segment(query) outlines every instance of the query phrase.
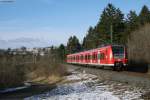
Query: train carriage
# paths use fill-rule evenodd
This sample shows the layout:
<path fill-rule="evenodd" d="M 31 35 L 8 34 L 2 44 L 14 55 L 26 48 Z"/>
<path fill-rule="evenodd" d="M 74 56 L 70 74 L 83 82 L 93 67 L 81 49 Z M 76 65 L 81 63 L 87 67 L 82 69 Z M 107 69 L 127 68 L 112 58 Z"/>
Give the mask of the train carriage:
<path fill-rule="evenodd" d="M 125 68 L 127 64 L 127 55 L 125 46 L 121 45 L 106 45 L 108 46 L 104 46 L 94 49 L 90 50 L 77 53 L 67 55 L 67 63 L 74 64 L 86 65 L 99 66 L 97 67 L 105 66 L 109 66 L 113 68 L 113 70 L 121 70 Z"/>

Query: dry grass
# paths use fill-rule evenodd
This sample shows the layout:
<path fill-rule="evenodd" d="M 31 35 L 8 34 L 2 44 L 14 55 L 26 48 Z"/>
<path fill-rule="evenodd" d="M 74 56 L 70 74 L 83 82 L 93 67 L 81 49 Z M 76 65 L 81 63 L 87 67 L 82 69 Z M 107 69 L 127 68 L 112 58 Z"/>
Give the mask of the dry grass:
<path fill-rule="evenodd" d="M 26 81 L 29 81 L 45 83 L 53 83 L 57 81 L 61 80 L 61 79 L 67 72 L 66 68 L 58 62 L 57 61 L 53 61 L 51 57 L 48 56 L 40 57 L 37 59 L 36 63 L 24 63 L 24 61 L 26 62 L 30 62 L 33 60 L 27 61 L 27 59 L 31 57 L 29 57 L 25 59 L 25 57 L 17 56 L 7 56 L 5 55 L 0 57 L 0 89 L 17 86 L 23 84 L 25 80 Z"/>
<path fill-rule="evenodd" d="M 67 71 L 66 67 L 60 64 L 58 63 L 60 62 L 54 61 L 53 62 L 50 58 L 46 57 L 42 57 L 40 60 L 35 63 L 31 64 L 28 67 L 27 74 L 28 72 L 27 76 L 29 80 L 28 81 L 36 82 L 45 83 L 54 83 L 62 79 L 64 75 L 68 74 L 67 73 Z"/>
<path fill-rule="evenodd" d="M 0 58 L 0 88 L 5 88 L 14 86 L 21 85 L 25 79 L 24 72 L 24 65 L 17 65 L 11 60 L 15 58 L 12 57 L 12 58 L 1 57 L 3 58 Z"/>

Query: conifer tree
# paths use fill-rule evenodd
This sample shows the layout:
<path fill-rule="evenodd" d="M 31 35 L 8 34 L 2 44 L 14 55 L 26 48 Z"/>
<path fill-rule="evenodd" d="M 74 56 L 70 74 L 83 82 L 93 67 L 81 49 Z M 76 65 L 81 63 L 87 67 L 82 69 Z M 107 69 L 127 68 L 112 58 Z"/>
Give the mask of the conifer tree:
<path fill-rule="evenodd" d="M 66 57 L 66 49 L 64 45 L 63 44 L 59 44 L 61 45 L 58 47 L 58 55 L 61 61 L 65 61 Z"/>
<path fill-rule="evenodd" d="M 150 12 L 147 6 L 145 4 L 142 8 L 142 9 L 139 15 L 140 24 L 145 25 L 143 24 L 150 23 Z"/>
<path fill-rule="evenodd" d="M 127 24 L 127 31 L 130 32 L 136 30 L 139 26 L 139 21 L 138 16 L 135 11 L 130 11 L 128 15 L 127 16 L 127 22 L 126 20 Z"/>
<path fill-rule="evenodd" d="M 79 52 L 81 49 L 81 44 L 79 43 L 79 39 L 75 36 L 71 36 L 68 41 L 67 46 L 67 51 L 68 53 L 72 53 Z"/>
<path fill-rule="evenodd" d="M 99 35 L 101 39 L 105 40 L 106 41 L 110 41 L 111 25 L 113 28 L 113 30 L 114 42 L 118 42 L 120 41 L 119 39 L 122 32 L 123 34 L 124 30 L 124 15 L 120 10 L 119 8 L 115 8 L 114 5 L 110 4 L 108 4 L 108 5 L 103 11 L 99 21 L 96 27 L 97 27 L 97 32 L 101 35 Z"/>

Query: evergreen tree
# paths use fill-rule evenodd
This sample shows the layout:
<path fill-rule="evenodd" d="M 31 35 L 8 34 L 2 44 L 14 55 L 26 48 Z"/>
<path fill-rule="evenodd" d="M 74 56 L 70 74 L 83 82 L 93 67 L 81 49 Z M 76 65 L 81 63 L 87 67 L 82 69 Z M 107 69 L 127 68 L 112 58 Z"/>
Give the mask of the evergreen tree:
<path fill-rule="evenodd" d="M 120 41 L 119 37 L 120 38 L 121 33 L 123 33 L 124 29 L 124 15 L 120 10 L 119 8 L 115 8 L 112 4 L 108 4 L 108 5 L 104 10 L 102 13 L 102 14 L 98 23 L 96 27 L 97 29 L 98 34 L 99 32 L 99 38 L 100 38 L 105 41 L 110 41 L 111 25 L 113 28 L 113 32 L 114 40 L 115 42 L 119 42 Z"/>
<path fill-rule="evenodd" d="M 150 23 L 150 12 L 147 6 L 145 4 L 142 8 L 142 9 L 139 15 L 140 24 L 145 25 L 143 24 Z"/>
<path fill-rule="evenodd" d="M 135 11 L 130 11 L 128 15 L 127 13 L 127 18 L 125 22 L 125 28 L 123 36 L 121 38 L 121 42 L 122 44 L 126 44 L 127 42 L 127 40 L 131 32 L 138 29 L 140 25 L 139 19 L 138 16 Z"/>
<path fill-rule="evenodd" d="M 71 37 L 73 36 L 71 36 L 68 41 L 67 46 L 67 51 L 68 53 L 72 53 L 79 52 L 81 49 L 81 44 L 79 42 L 78 38 L 75 36 Z"/>
<path fill-rule="evenodd" d="M 84 37 L 82 46 L 83 46 L 84 49 L 90 49 L 98 47 L 97 46 L 97 38 L 98 40 L 97 35 L 94 28 L 93 27 L 89 27 L 89 29 L 87 33 L 86 37 Z"/>
<path fill-rule="evenodd" d="M 126 20 L 127 24 L 127 32 L 130 32 L 136 30 L 139 26 L 139 21 L 138 16 L 135 11 L 130 11 L 128 15 L 127 16 L 127 22 Z"/>
<path fill-rule="evenodd" d="M 61 61 L 65 61 L 66 57 L 66 49 L 64 45 L 63 44 L 59 44 L 61 45 L 58 47 L 58 55 Z"/>

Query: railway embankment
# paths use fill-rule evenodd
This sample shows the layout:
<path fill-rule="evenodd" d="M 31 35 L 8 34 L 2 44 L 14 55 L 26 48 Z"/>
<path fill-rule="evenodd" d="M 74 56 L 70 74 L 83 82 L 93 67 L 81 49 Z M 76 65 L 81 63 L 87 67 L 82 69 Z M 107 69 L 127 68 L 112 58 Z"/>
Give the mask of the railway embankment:
<path fill-rule="evenodd" d="M 149 73 L 140 73 L 136 72 L 124 71 L 119 72 L 110 70 L 108 69 L 103 69 L 90 67 L 86 67 L 73 65 L 67 65 L 66 64 L 67 68 L 72 69 L 79 70 L 77 71 L 84 72 L 98 76 L 98 78 L 101 78 L 101 80 L 109 80 L 121 82 L 132 85 L 137 86 L 139 86 L 145 88 L 150 88 L 150 77 Z"/>
<path fill-rule="evenodd" d="M 71 72 L 71 74 L 67 75 L 64 81 L 63 81 L 59 84 L 57 84 L 57 87 L 51 90 L 44 93 L 38 95 L 34 95 L 30 97 L 25 98 L 25 100 L 36 99 L 40 99 L 57 100 L 61 99 L 62 100 L 70 99 L 71 100 L 73 99 L 78 100 L 113 100 L 142 100 L 140 99 L 149 100 L 148 93 L 150 91 L 148 88 L 144 88 L 141 86 L 132 85 L 132 84 L 125 82 L 120 82 L 119 80 L 123 80 L 121 79 L 118 80 L 118 82 L 115 78 L 114 80 L 111 79 L 113 75 L 114 74 L 118 75 L 120 73 L 107 70 L 103 70 L 97 69 L 87 68 L 79 66 L 70 65 L 66 65 L 68 69 L 69 72 Z M 131 75 L 135 73 L 128 73 L 129 77 L 131 76 L 135 76 L 140 77 L 141 75 L 139 74 L 135 75 Z M 122 73 L 126 74 L 125 72 Z"/>

